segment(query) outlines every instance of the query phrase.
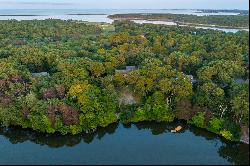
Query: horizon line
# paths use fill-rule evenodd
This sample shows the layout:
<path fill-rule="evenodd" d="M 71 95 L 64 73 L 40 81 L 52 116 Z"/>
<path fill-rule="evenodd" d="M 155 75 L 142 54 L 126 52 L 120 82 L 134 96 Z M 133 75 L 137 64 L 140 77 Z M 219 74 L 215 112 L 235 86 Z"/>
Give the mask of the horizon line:
<path fill-rule="evenodd" d="M 58 9 L 50 8 L 0 8 L 0 10 L 18 10 L 45 10 L 43 9 L 52 10 L 245 10 L 249 11 L 249 9 L 226 8 L 195 8 L 191 9 L 193 8 L 107 8 L 109 9 L 105 8 L 56 8 Z"/>

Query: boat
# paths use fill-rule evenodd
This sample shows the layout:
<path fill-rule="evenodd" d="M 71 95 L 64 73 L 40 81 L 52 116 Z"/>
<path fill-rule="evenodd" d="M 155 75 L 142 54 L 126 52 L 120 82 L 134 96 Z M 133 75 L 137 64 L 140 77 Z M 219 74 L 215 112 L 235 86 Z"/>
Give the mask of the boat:
<path fill-rule="evenodd" d="M 181 126 L 177 126 L 174 130 L 171 130 L 172 133 L 175 133 L 181 130 L 183 128 Z"/>

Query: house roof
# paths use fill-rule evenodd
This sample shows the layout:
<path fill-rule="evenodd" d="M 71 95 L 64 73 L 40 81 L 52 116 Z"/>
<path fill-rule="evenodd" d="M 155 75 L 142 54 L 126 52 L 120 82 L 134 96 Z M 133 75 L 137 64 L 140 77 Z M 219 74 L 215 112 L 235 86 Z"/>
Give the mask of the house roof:
<path fill-rule="evenodd" d="M 45 76 L 49 76 L 49 73 L 47 72 L 42 72 L 38 73 L 32 73 L 32 76 L 37 77 Z"/>

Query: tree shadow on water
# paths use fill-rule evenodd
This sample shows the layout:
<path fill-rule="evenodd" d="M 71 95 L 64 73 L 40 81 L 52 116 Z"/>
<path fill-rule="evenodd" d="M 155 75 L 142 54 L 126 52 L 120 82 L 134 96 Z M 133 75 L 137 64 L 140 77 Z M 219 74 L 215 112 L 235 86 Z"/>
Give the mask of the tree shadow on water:
<path fill-rule="evenodd" d="M 198 136 L 203 138 L 207 141 L 217 144 L 215 146 L 219 148 L 217 152 L 219 156 L 225 159 L 229 162 L 233 164 L 242 165 L 249 165 L 249 145 L 237 143 L 233 143 L 227 142 L 215 134 L 199 128 L 187 125 L 184 121 L 176 121 L 172 123 L 142 122 L 138 123 L 122 125 L 123 127 L 128 129 L 135 126 L 139 130 L 146 130 L 150 131 L 154 136 L 158 135 L 168 133 L 173 129 L 179 125 L 183 127 L 181 131 L 175 134 L 183 133 L 188 131 L 194 134 L 194 136 Z M 40 133 L 32 130 L 27 129 L 23 129 L 16 127 L 0 128 L 0 140 L 2 139 L 1 137 L 7 138 L 11 144 L 17 144 L 26 142 L 30 142 L 44 146 L 44 145 L 52 148 L 69 147 L 73 147 L 79 144 L 83 141 L 87 144 L 91 144 L 96 140 L 102 140 L 106 135 L 110 135 L 114 134 L 116 130 L 119 126 L 119 123 L 115 123 L 105 127 L 99 128 L 93 133 L 89 134 L 71 135 L 49 134 Z"/>
<path fill-rule="evenodd" d="M 232 142 L 228 141 L 221 137 L 211 132 L 207 131 L 207 130 L 192 126 L 189 126 L 189 131 L 193 133 L 196 136 L 200 136 L 204 138 L 208 141 L 211 141 L 217 148 L 218 146 L 218 150 L 217 152 L 219 156 L 225 159 L 229 162 L 236 165 L 249 165 L 249 145 L 241 143 Z"/>
<path fill-rule="evenodd" d="M 114 134 L 118 126 L 118 123 L 114 123 L 106 127 L 99 128 L 94 132 L 89 134 L 69 135 L 62 135 L 58 133 L 53 134 L 49 134 L 41 133 L 28 129 L 23 129 L 19 127 L 0 128 L 0 136 L 2 136 L 8 139 L 10 143 L 14 144 L 23 143 L 27 141 L 33 142 L 33 143 L 41 145 L 46 145 L 50 147 L 51 148 L 59 148 L 64 146 L 71 147 L 78 145 L 82 141 L 83 141 L 88 144 L 90 144 L 95 138 L 100 140 L 107 134 L 111 135 Z"/>
<path fill-rule="evenodd" d="M 240 143 L 236 143 L 238 144 L 226 144 L 220 147 L 218 151 L 219 156 L 223 157 L 224 158 L 231 163 L 235 164 L 236 165 L 249 165 L 249 145 Z"/>
<path fill-rule="evenodd" d="M 170 123 L 162 122 L 153 122 L 155 121 L 147 122 L 141 122 L 133 124 L 137 127 L 138 130 L 150 130 L 153 135 L 158 135 L 166 133 L 171 132 L 171 130 L 177 128 L 175 127 L 180 126 L 183 128 L 177 133 L 184 133 L 186 131 L 187 127 L 186 123 L 185 121 L 177 120 L 175 121 Z"/>

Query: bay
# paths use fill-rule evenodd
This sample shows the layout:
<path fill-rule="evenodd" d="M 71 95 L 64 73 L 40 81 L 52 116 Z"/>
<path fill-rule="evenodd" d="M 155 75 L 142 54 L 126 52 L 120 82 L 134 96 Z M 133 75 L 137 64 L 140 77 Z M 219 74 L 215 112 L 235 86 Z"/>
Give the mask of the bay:
<path fill-rule="evenodd" d="M 116 14 L 137 13 L 162 13 L 183 14 L 189 14 L 201 16 L 208 15 L 236 15 L 240 13 L 229 13 L 225 12 L 211 13 L 204 13 L 197 10 L 191 9 L 153 9 L 57 9 L 53 10 L 49 9 L 0 9 L 0 20 L 8 20 L 12 19 L 19 20 L 35 20 L 33 19 L 39 20 L 50 19 L 73 20 L 93 22 L 98 22 L 111 23 L 114 21 L 108 18 L 108 15 Z M 172 22 L 158 21 L 136 20 L 134 21 L 141 24 L 143 23 L 147 23 L 167 25 L 176 25 L 176 23 Z M 212 29 L 227 32 L 231 32 L 235 33 L 239 31 L 239 29 L 217 28 L 213 27 L 197 26 L 196 28 L 208 29 Z M 242 29 L 246 31 L 249 31 L 249 29 Z"/>

